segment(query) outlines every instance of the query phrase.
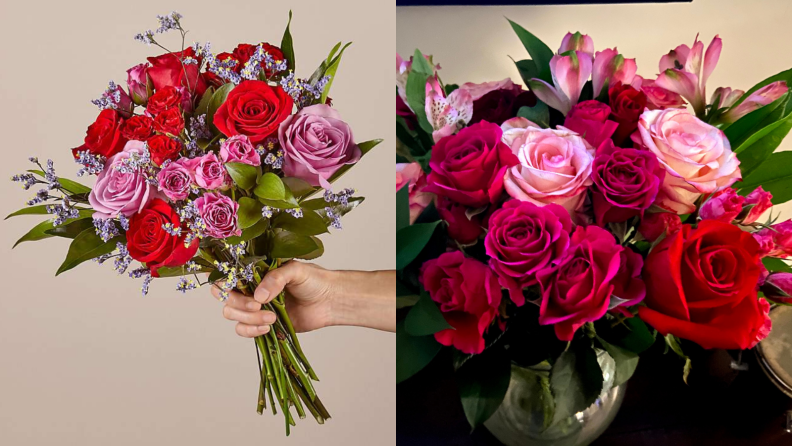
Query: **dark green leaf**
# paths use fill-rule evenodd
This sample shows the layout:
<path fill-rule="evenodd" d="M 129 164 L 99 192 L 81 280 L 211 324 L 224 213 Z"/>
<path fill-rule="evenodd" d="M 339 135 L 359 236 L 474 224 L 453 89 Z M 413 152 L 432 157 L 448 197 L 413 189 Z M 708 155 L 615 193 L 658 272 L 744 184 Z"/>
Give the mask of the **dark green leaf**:
<path fill-rule="evenodd" d="M 207 114 L 210 101 L 215 90 L 216 89 L 210 85 L 206 90 L 202 96 L 197 107 L 195 111 L 195 116 L 203 115 Z"/>
<path fill-rule="evenodd" d="M 116 249 L 116 244 L 124 241 L 124 237 L 120 236 L 113 238 L 105 243 L 96 232 L 94 228 L 88 228 L 79 234 L 72 242 L 69 248 L 66 258 L 56 273 L 56 276 L 75 267 L 84 262 L 105 254 L 109 253 Z"/>
<path fill-rule="evenodd" d="M 213 94 L 209 102 L 206 115 L 206 123 L 210 125 L 215 131 L 219 132 L 213 122 L 215 113 L 225 101 L 229 93 L 236 86 L 232 83 L 226 83 L 219 87 Z"/>
<path fill-rule="evenodd" d="M 321 240 L 318 237 L 312 236 L 310 238 L 313 240 L 317 247 L 317 248 L 310 252 L 304 255 L 297 256 L 297 258 L 305 260 L 313 260 L 323 255 L 324 251 L 324 246 Z"/>
<path fill-rule="evenodd" d="M 429 223 L 417 224 L 403 228 L 397 232 L 397 269 L 400 270 L 404 268 L 418 256 L 431 237 L 439 221 Z"/>
<path fill-rule="evenodd" d="M 552 83 L 552 79 L 550 72 L 549 63 L 554 54 L 550 48 L 539 39 L 519 25 L 509 19 L 509 22 L 520 40 L 530 55 L 539 73 L 538 78 Z"/>
<path fill-rule="evenodd" d="M 280 47 L 283 53 L 288 65 L 288 69 L 294 71 L 295 69 L 295 59 L 293 45 L 293 40 L 290 31 L 290 25 L 292 18 L 292 12 L 290 9 L 289 14 L 289 19 L 285 30 L 283 35 Z"/>
<path fill-rule="evenodd" d="M 788 69 L 765 79 L 754 86 L 741 96 L 735 104 L 735 106 L 741 103 L 753 93 L 759 89 L 774 82 L 779 81 L 785 81 L 788 86 L 792 86 L 792 69 Z"/>
<path fill-rule="evenodd" d="M 792 127 L 792 114 L 786 117 L 769 125 L 750 136 L 745 142 L 738 147 L 735 151 L 740 162 L 740 169 L 744 178 L 749 177 L 754 170 L 772 154 L 785 137 Z"/>
<path fill-rule="evenodd" d="M 254 225 L 260 220 L 262 219 L 262 205 L 257 199 L 246 197 L 242 197 L 239 201 L 238 217 L 240 228 L 245 229 Z"/>
<path fill-rule="evenodd" d="M 428 120 L 425 109 L 426 91 L 426 86 L 427 80 L 432 74 L 431 69 L 428 73 L 421 70 L 421 64 L 415 61 L 425 60 L 422 53 L 416 49 L 413 59 L 413 67 L 408 77 L 405 88 L 407 100 L 408 104 L 415 114 L 420 127 L 430 135 L 433 131 L 432 126 Z"/>
<path fill-rule="evenodd" d="M 317 235 L 328 232 L 325 220 L 314 211 L 307 209 L 303 209 L 303 217 L 297 218 L 285 212 L 280 213 L 272 219 L 272 226 L 275 228 L 281 228 L 293 233 L 306 236 Z"/>
<path fill-rule="evenodd" d="M 23 208 L 10 214 L 5 217 L 5 219 L 16 216 L 23 215 L 48 215 L 47 208 L 50 205 L 42 204 Z M 91 209 L 86 209 L 78 208 L 81 217 L 87 217 L 92 215 L 94 211 Z"/>
<path fill-rule="evenodd" d="M 448 323 L 439 309 L 428 293 L 423 292 L 418 302 L 410 311 L 405 319 L 405 328 L 410 335 L 417 336 L 429 335 L 446 329 L 454 329 Z"/>
<path fill-rule="evenodd" d="M 623 322 L 628 330 L 628 334 L 622 338 L 617 343 L 618 345 L 628 350 L 639 354 L 646 350 L 654 344 L 655 339 L 644 322 L 638 317 L 634 317 L 623 320 Z"/>
<path fill-rule="evenodd" d="M 269 219 L 261 219 L 255 224 L 245 229 L 243 229 L 240 242 L 244 241 L 248 241 L 258 237 L 264 233 L 270 226 Z"/>
<path fill-rule="evenodd" d="M 617 346 L 611 344 L 598 337 L 597 338 L 602 345 L 615 362 L 615 374 L 613 386 L 617 386 L 628 381 L 633 374 L 638 364 L 639 356 L 635 353 Z"/>
<path fill-rule="evenodd" d="M 56 226 L 46 231 L 46 233 L 56 236 L 73 239 L 77 237 L 80 233 L 89 228 L 94 228 L 93 221 L 91 218 L 82 218 Z"/>
<path fill-rule="evenodd" d="M 415 305 L 419 300 L 421 296 L 415 295 L 405 295 L 403 296 L 397 296 L 396 301 L 397 301 L 396 306 L 397 309 L 406 308 Z"/>
<path fill-rule="evenodd" d="M 198 270 L 192 271 L 188 271 L 184 266 L 172 267 L 159 267 L 157 270 L 157 274 L 161 277 L 176 277 L 185 275 L 189 275 L 195 273 L 201 273 L 212 272 L 216 270 L 212 267 L 201 265 Z"/>
<path fill-rule="evenodd" d="M 14 248 L 21 243 L 29 241 L 36 241 L 45 239 L 55 236 L 52 234 L 50 234 L 46 231 L 53 229 L 52 220 L 48 220 L 38 224 L 29 231 L 19 239 L 15 243 L 13 246 Z"/>
<path fill-rule="evenodd" d="M 293 196 L 297 198 L 300 198 L 316 191 L 317 188 L 311 185 L 307 182 L 299 178 L 293 177 L 283 177 L 282 181 L 286 187 L 290 190 Z"/>
<path fill-rule="evenodd" d="M 517 115 L 519 117 L 523 117 L 544 128 L 549 128 L 549 111 L 548 107 L 544 102 L 537 100 L 536 105 L 533 107 L 524 106 L 519 109 Z"/>
<path fill-rule="evenodd" d="M 256 188 L 254 190 L 254 194 L 260 198 L 267 200 L 278 201 L 286 201 L 286 189 L 281 179 L 275 173 L 268 172 L 261 176 L 258 180 Z"/>
<path fill-rule="evenodd" d="M 326 101 L 329 94 L 330 89 L 334 80 L 343 53 L 348 46 L 351 45 L 351 41 L 343 46 L 333 60 L 328 63 L 325 71 L 325 75 L 329 76 L 329 80 L 326 85 L 322 93 L 319 103 L 323 105 Z"/>
<path fill-rule="evenodd" d="M 215 269 L 210 274 L 208 278 L 209 282 L 214 282 L 223 279 L 226 275 L 220 271 Z"/>
<path fill-rule="evenodd" d="M 281 259 L 290 258 L 294 258 L 308 254 L 316 250 L 319 247 L 312 237 L 295 234 L 291 232 L 283 230 L 279 230 L 275 232 L 272 242 L 271 257 Z"/>
<path fill-rule="evenodd" d="M 463 364 L 456 372 L 456 377 L 462 404 L 467 420 L 474 429 L 492 416 L 500 405 L 508 389 L 511 375 L 511 363 L 508 356 L 503 348 L 493 347 L 486 350 L 478 355 L 474 355 Z"/>
<path fill-rule="evenodd" d="M 792 200 L 792 169 L 789 168 L 792 163 L 792 152 L 786 151 L 773 153 L 758 167 L 749 175 L 743 177 L 743 182 L 734 186 L 739 187 L 741 195 L 746 195 L 761 185 L 765 191 L 772 193 L 772 203 L 776 205 Z"/>
<path fill-rule="evenodd" d="M 786 262 L 781 259 L 770 257 L 763 257 L 762 261 L 764 265 L 768 270 L 772 272 L 776 272 L 780 271 L 783 272 L 792 273 L 792 268 Z"/>
<path fill-rule="evenodd" d="M 365 155 L 373 148 L 379 144 L 384 140 L 381 139 L 371 140 L 357 144 L 361 151 L 361 157 Z M 355 165 L 353 164 L 345 164 L 329 177 L 328 182 L 333 183 Z"/>
<path fill-rule="evenodd" d="M 434 338 L 434 336 L 425 336 L 417 337 L 409 335 L 404 328 L 404 321 L 398 321 L 396 333 L 396 374 L 397 384 L 412 376 L 430 363 L 440 350 L 442 346 Z"/>
<path fill-rule="evenodd" d="M 63 189 L 73 194 L 79 195 L 83 194 L 87 194 L 91 192 L 91 188 L 74 181 L 64 178 L 59 177 L 58 181 Z M 43 171 L 39 170 L 29 170 L 27 171 L 40 176 L 43 178 L 45 175 Z"/>
<path fill-rule="evenodd" d="M 603 378 L 596 354 L 588 344 L 563 352 L 554 364 L 550 376 L 550 382 L 555 402 L 555 411 L 552 425 L 555 424 L 590 406 L 596 399 L 602 390 Z"/>
<path fill-rule="evenodd" d="M 396 193 L 396 230 L 398 231 L 410 225 L 410 217 L 409 194 L 409 185 L 406 185 Z"/>
<path fill-rule="evenodd" d="M 529 80 L 539 77 L 539 72 L 534 61 L 529 59 L 524 59 L 526 60 L 514 61 L 514 62 L 519 72 L 521 77 L 527 86 Z"/>
<path fill-rule="evenodd" d="M 724 129 L 724 132 L 732 147 L 737 148 L 751 135 L 760 129 L 781 118 L 786 102 L 789 98 L 789 94 L 787 93 L 775 101 L 749 113 L 744 116 Z"/>
<path fill-rule="evenodd" d="M 225 164 L 226 169 L 236 185 L 245 190 L 249 190 L 257 184 L 258 169 L 254 166 L 242 163 L 229 162 Z"/>

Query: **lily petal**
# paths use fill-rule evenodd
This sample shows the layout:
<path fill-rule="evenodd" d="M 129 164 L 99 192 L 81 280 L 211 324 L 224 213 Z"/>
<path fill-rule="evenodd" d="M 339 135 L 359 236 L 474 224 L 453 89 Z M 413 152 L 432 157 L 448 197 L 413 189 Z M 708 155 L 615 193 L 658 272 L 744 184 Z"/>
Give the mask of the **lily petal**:
<path fill-rule="evenodd" d="M 537 79 L 532 79 L 526 82 L 528 86 L 538 98 L 550 107 L 555 109 L 566 115 L 571 109 L 572 105 L 569 103 L 569 99 L 561 92 L 543 80 Z"/>

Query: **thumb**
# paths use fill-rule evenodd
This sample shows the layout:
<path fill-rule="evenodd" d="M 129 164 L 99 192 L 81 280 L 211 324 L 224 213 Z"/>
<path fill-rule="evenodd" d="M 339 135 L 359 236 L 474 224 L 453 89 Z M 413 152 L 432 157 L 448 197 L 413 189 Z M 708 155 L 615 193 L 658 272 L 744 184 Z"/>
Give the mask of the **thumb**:
<path fill-rule="evenodd" d="M 267 272 L 262 281 L 254 292 L 254 299 L 262 304 L 266 304 L 282 292 L 284 288 L 290 284 L 304 282 L 307 277 L 305 264 L 294 261 L 290 261 L 284 265 L 271 271 Z"/>

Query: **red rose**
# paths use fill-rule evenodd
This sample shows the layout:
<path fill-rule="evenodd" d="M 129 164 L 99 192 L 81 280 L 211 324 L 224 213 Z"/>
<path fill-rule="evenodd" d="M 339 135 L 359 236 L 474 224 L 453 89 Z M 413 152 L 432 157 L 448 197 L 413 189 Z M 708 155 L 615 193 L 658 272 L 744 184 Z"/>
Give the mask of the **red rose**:
<path fill-rule="evenodd" d="M 142 115 L 135 115 L 125 121 L 121 131 L 123 136 L 129 140 L 146 141 L 153 133 L 153 128 L 154 122 L 150 117 Z"/>
<path fill-rule="evenodd" d="M 439 197 L 436 202 L 439 215 L 448 225 L 448 235 L 453 239 L 464 245 L 470 244 L 474 243 L 483 232 L 481 213 L 468 218 L 466 212 L 469 208 L 463 205 L 456 203 L 449 199 L 444 197 Z"/>
<path fill-rule="evenodd" d="M 503 191 L 503 179 L 506 169 L 519 163 L 518 159 L 507 145 L 501 141 L 502 131 L 498 125 L 483 121 L 461 130 L 458 134 L 445 137 L 436 143 L 432 151 L 430 163 L 432 171 L 427 177 L 428 185 L 425 191 L 434 193 L 470 207 L 476 208 L 498 201 Z"/>
<path fill-rule="evenodd" d="M 643 261 L 640 255 L 628 248 L 620 246 L 609 232 L 596 226 L 578 226 L 572 234 L 569 247 L 562 256 L 553 262 L 551 266 L 540 271 L 536 276 L 542 290 L 542 299 L 540 308 L 539 323 L 543 325 L 553 324 L 557 337 L 563 341 L 571 341 L 576 330 L 586 322 L 593 322 L 602 318 L 614 302 L 614 296 L 619 299 L 615 301 L 616 305 L 633 306 L 645 298 L 646 287 L 640 276 Z"/>
<path fill-rule="evenodd" d="M 157 132 L 170 134 L 176 136 L 180 134 L 184 128 L 184 121 L 181 110 L 178 108 L 171 108 L 158 114 L 154 121 L 154 127 Z"/>
<path fill-rule="evenodd" d="M 646 307 L 639 308 L 639 316 L 663 335 L 671 334 L 697 343 L 705 348 L 746 349 L 755 344 L 765 322 L 765 316 L 756 292 L 757 283 L 760 275 L 758 245 L 750 233 L 730 224 L 714 220 L 703 220 L 695 230 L 689 225 L 683 225 L 678 232 L 663 239 L 650 253 L 645 261 L 644 276 L 647 287 Z"/>
<path fill-rule="evenodd" d="M 100 155 L 108 158 L 124 149 L 127 139 L 122 135 L 121 130 L 123 120 L 116 110 L 110 109 L 104 109 L 99 114 L 94 123 L 88 127 L 84 140 L 84 144 L 71 150 L 76 159 L 77 153 L 86 150 L 95 155 Z"/>
<path fill-rule="evenodd" d="M 655 213 L 645 213 L 641 221 L 637 231 L 650 243 L 658 239 L 661 235 L 665 234 L 670 235 L 676 232 L 681 226 L 681 220 L 678 214 L 666 212 L 659 212 Z"/>
<path fill-rule="evenodd" d="M 235 68 L 237 72 L 241 71 L 245 64 L 255 53 L 257 45 L 245 44 L 238 44 L 231 55 L 234 58 L 239 61 Z M 280 48 L 267 43 L 262 43 L 264 50 L 277 61 L 281 61 L 285 59 L 283 53 Z M 274 71 L 266 69 L 264 60 L 262 60 L 260 64 L 265 71 L 265 76 L 268 78 L 274 74 Z"/>
<path fill-rule="evenodd" d="M 646 106 L 647 99 L 645 93 L 632 87 L 631 85 L 624 85 L 620 82 L 617 82 L 609 88 L 609 99 L 612 112 L 611 118 L 619 124 L 618 128 L 612 138 L 616 145 L 621 145 L 631 134 L 637 130 L 637 123 Z"/>
<path fill-rule="evenodd" d="M 169 224 L 176 228 L 181 228 L 181 222 L 177 212 L 173 209 L 163 199 L 155 198 L 142 210 L 131 217 L 129 223 L 129 228 L 126 233 L 129 255 L 134 259 L 146 264 L 154 277 L 159 277 L 157 271 L 159 267 L 174 267 L 183 265 L 193 257 L 197 251 L 199 243 L 197 237 L 193 240 L 189 247 L 185 247 L 186 230 L 182 230 L 182 236 L 173 236 L 163 229 L 163 224 Z"/>
<path fill-rule="evenodd" d="M 201 94 L 205 90 L 206 86 L 199 77 L 199 67 L 200 63 L 183 64 L 181 59 L 189 57 L 196 59 L 194 48 L 190 47 L 181 52 L 169 53 L 154 57 L 147 58 L 148 62 L 152 65 L 148 68 L 147 73 L 153 84 L 155 90 L 159 90 L 167 87 L 188 87 L 189 91 Z"/>
<path fill-rule="evenodd" d="M 454 251 L 428 261 L 422 266 L 420 277 L 421 282 L 432 298 L 437 303 L 446 320 L 453 328 L 435 333 L 435 339 L 440 343 L 447 346 L 453 346 L 464 353 L 473 354 L 481 353 L 485 346 L 483 335 L 495 318 L 501 301 L 501 291 L 496 275 L 485 264 L 467 257 L 460 251 Z"/>
<path fill-rule="evenodd" d="M 182 92 L 178 89 L 174 87 L 165 87 L 164 89 L 158 90 L 150 97 L 146 108 L 149 113 L 155 116 L 164 111 L 173 108 L 177 108 L 182 104 L 183 98 Z"/>
<path fill-rule="evenodd" d="M 599 147 L 602 142 L 611 137 L 618 127 L 617 123 L 608 119 L 611 113 L 611 108 L 607 105 L 601 102 L 594 100 L 588 100 L 579 103 L 572 107 L 565 119 L 563 126 L 579 134 L 595 148 Z"/>
<path fill-rule="evenodd" d="M 167 160 L 172 160 L 177 158 L 182 149 L 182 143 L 165 135 L 155 135 L 148 139 L 146 142 L 152 160 L 156 165 L 160 166 Z"/>
<path fill-rule="evenodd" d="M 533 92 L 527 91 L 523 91 L 519 85 L 514 85 L 510 88 L 506 88 L 493 90 L 485 94 L 473 102 L 473 113 L 469 124 L 474 124 L 481 121 L 491 122 L 500 125 L 508 119 L 515 117 L 520 108 L 524 106 L 532 107 L 536 105 L 536 97 Z"/>
<path fill-rule="evenodd" d="M 220 131 L 228 137 L 240 134 L 248 136 L 251 142 L 255 144 L 261 142 L 276 132 L 280 124 L 291 114 L 293 106 L 293 100 L 280 86 L 272 87 L 265 82 L 254 80 L 248 80 L 242 82 L 228 94 L 226 101 L 222 104 L 214 115 L 213 122 Z"/>

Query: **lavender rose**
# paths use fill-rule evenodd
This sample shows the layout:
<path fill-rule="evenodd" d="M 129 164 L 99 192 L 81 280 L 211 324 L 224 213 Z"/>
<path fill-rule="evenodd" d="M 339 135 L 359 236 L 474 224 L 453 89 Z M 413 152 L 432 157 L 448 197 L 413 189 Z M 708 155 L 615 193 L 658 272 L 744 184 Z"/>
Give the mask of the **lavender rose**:
<path fill-rule="evenodd" d="M 261 163 L 261 158 L 254 146 L 246 135 L 235 135 L 223 141 L 220 148 L 220 158 L 224 163 L 231 162 L 242 163 L 258 167 Z"/>
<path fill-rule="evenodd" d="M 208 190 L 214 190 L 228 187 L 231 183 L 231 179 L 223 165 L 213 151 L 203 156 L 191 159 L 186 162 L 187 166 L 193 174 L 194 181 L 198 186 Z"/>
<path fill-rule="evenodd" d="M 95 211 L 94 218 L 101 219 L 114 218 L 121 214 L 128 217 L 140 211 L 153 199 L 159 196 L 155 186 L 151 185 L 146 181 L 146 177 L 137 170 L 120 168 L 124 166 L 124 161 L 130 158 L 133 154 L 142 155 L 144 151 L 145 143 L 138 141 L 128 141 L 122 152 L 115 154 L 106 161 L 104 169 L 99 174 L 95 185 L 88 197 L 90 205 Z"/>
<path fill-rule="evenodd" d="M 210 236 L 217 238 L 224 238 L 241 235 L 241 230 L 239 227 L 237 213 L 239 204 L 228 197 L 218 193 L 208 192 L 195 201 L 195 205 L 203 221 L 206 225 L 206 233 Z"/>
<path fill-rule="evenodd" d="M 340 117 L 337 111 L 324 104 L 319 104 L 303 108 L 297 113 L 286 118 L 280 125 L 278 133 L 280 143 L 285 153 L 283 170 L 286 175 L 302 179 L 314 186 L 321 186 L 326 189 L 330 188 L 328 178 L 344 165 L 357 163 L 361 156 L 361 151 L 354 142 L 351 129 Z"/>
<path fill-rule="evenodd" d="M 188 159 L 182 158 L 172 162 L 168 162 L 161 170 L 158 175 L 158 189 L 162 192 L 169 198 L 173 200 L 183 200 L 189 195 L 192 182 L 192 173 L 190 169 L 187 165 Z"/>

